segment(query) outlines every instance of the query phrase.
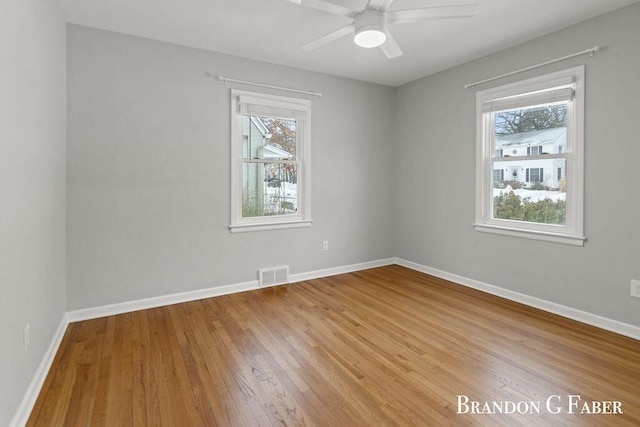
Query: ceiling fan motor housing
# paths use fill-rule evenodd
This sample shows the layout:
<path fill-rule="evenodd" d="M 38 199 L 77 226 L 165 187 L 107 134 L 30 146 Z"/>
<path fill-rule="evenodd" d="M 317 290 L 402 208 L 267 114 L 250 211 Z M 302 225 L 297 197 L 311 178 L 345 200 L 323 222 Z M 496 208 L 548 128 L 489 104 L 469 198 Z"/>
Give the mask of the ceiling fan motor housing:
<path fill-rule="evenodd" d="M 373 9 L 368 9 L 355 16 L 354 22 L 356 37 L 355 35 L 355 40 L 358 45 L 365 47 L 373 47 L 378 46 L 383 43 L 386 38 L 386 14 L 380 11 Z M 370 39 L 372 35 L 377 35 L 379 39 L 370 41 L 368 40 L 358 40 L 359 36 L 364 36 L 364 38 Z"/>

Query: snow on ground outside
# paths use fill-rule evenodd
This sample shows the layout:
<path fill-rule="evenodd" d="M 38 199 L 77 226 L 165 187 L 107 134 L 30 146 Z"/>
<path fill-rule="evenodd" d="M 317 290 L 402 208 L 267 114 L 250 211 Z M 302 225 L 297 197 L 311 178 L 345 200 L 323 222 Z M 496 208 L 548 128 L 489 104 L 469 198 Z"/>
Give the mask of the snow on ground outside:
<path fill-rule="evenodd" d="M 535 202 L 548 198 L 554 201 L 561 200 L 566 200 L 566 193 L 564 192 L 543 190 L 533 190 L 523 189 L 511 190 L 510 188 L 502 189 L 493 188 L 493 196 L 495 197 L 501 194 L 507 192 L 512 191 L 522 199 L 529 197 L 531 202 Z"/>
<path fill-rule="evenodd" d="M 522 199 L 529 197 L 531 202 L 535 202 L 548 198 L 554 201 L 561 200 L 566 200 L 566 193 L 564 192 L 544 190 L 535 190 L 521 189 L 513 190 L 509 187 L 504 189 L 493 188 L 493 195 L 494 197 L 504 192 L 512 191 Z M 282 182 L 281 184 L 282 188 L 276 187 L 268 187 L 265 182 L 265 194 L 272 195 L 279 195 L 295 203 L 297 196 L 297 184 Z"/>

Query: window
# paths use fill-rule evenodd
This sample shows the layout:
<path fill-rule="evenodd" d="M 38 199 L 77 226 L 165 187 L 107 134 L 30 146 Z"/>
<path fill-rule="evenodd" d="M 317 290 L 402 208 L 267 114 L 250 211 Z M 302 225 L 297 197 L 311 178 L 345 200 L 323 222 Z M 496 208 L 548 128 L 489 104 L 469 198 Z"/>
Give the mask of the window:
<path fill-rule="evenodd" d="M 584 67 L 580 66 L 547 75 L 478 92 L 476 96 L 477 121 L 476 200 L 476 216 L 475 229 L 480 231 L 582 246 L 585 239 L 583 235 L 583 191 Z M 502 157 L 503 150 L 514 154 Z"/>
<path fill-rule="evenodd" d="M 542 146 L 535 146 L 531 147 L 527 147 L 527 155 L 529 156 L 534 155 L 538 155 L 542 154 Z"/>
<path fill-rule="evenodd" d="M 231 143 L 231 221 L 230 230 L 234 232 L 307 226 L 311 225 L 310 208 L 309 148 L 310 144 L 310 101 L 303 99 L 231 90 L 231 114 L 232 120 Z"/>
<path fill-rule="evenodd" d="M 531 183 L 540 183 L 544 181 L 544 175 L 543 168 L 530 168 L 526 170 L 526 182 Z"/>

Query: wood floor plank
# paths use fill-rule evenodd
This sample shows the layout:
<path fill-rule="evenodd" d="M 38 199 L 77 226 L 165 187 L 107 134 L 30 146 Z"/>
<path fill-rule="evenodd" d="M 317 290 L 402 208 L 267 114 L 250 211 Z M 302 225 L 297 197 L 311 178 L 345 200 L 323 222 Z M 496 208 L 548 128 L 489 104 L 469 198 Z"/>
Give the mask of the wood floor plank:
<path fill-rule="evenodd" d="M 389 266 L 352 273 L 70 324 L 28 422 L 29 426 L 329 426 L 431 426 L 442 425 L 523 426 L 640 426 L 640 342 L 398 266 Z M 457 414 L 459 395 L 478 402 L 512 402 L 526 405 L 542 402 L 541 410 L 485 414 Z M 585 402 L 620 401 L 623 414 L 598 415 L 580 413 Z M 551 396 L 558 396 L 560 413 L 551 413 L 544 405 Z M 580 395 L 580 403 L 569 414 L 568 395 Z"/>

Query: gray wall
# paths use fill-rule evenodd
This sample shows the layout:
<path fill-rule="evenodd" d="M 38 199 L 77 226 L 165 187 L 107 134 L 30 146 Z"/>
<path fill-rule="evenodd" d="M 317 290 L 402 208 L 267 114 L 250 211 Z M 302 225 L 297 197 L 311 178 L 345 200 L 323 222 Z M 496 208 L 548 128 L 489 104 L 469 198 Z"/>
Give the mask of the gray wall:
<path fill-rule="evenodd" d="M 72 25 L 68 27 L 68 244 L 68 310 L 72 310 L 254 280 L 259 268 L 289 264 L 292 274 L 384 258 L 392 256 L 392 211 L 391 203 L 393 140 L 392 129 L 394 92 L 392 88 L 218 54 Z M 204 73 L 322 92 L 324 96 L 312 99 L 312 210 L 314 222 L 311 228 L 231 234 L 229 230 L 229 173 L 230 87 Z M 323 253 L 321 241 L 330 241 L 330 250 Z"/>
<path fill-rule="evenodd" d="M 68 310 L 76 309 L 253 280 L 257 268 L 289 264 L 295 273 L 395 256 L 600 315 L 639 325 L 638 300 L 629 297 L 629 278 L 640 278 L 640 233 L 634 221 L 640 202 L 634 189 L 640 179 L 635 167 L 640 148 L 637 142 L 639 45 L 640 4 L 624 9 L 395 89 L 71 25 L 68 29 L 69 105 L 68 135 Z M 475 173 L 475 91 L 463 89 L 463 84 L 597 45 L 608 47 L 593 58 L 581 57 L 516 77 L 524 78 L 583 63 L 587 65 L 586 187 L 586 246 L 580 248 L 473 232 Z M 229 88 L 204 73 L 321 91 L 325 96 L 313 100 L 313 223 L 312 228 L 239 234 L 229 234 Z M 321 240 L 330 240 L 331 251 L 321 252 Z"/>
<path fill-rule="evenodd" d="M 65 312 L 65 127 L 66 123 L 65 26 L 55 1 L 35 0 L 11 0 L 3 3 L 0 15 L 0 288 L 0 426 L 9 425 Z M 31 343 L 27 351 L 23 351 L 23 328 L 27 323 L 31 328 Z"/>
<path fill-rule="evenodd" d="M 630 278 L 640 279 L 640 228 L 638 224 L 640 205 L 640 135 L 638 124 L 640 108 L 640 3 L 629 7 L 400 87 L 397 91 L 395 169 L 396 167 L 394 250 L 396 256 L 425 265 L 635 325 L 640 325 L 640 300 L 629 297 Z M 607 48 L 592 58 L 585 56 L 480 87 L 481 89 L 584 63 L 586 67 L 586 160 L 585 229 L 588 242 L 581 248 L 482 233 L 473 230 L 475 187 L 475 89 L 463 89 L 464 84 L 585 49 L 597 44 Z"/>

